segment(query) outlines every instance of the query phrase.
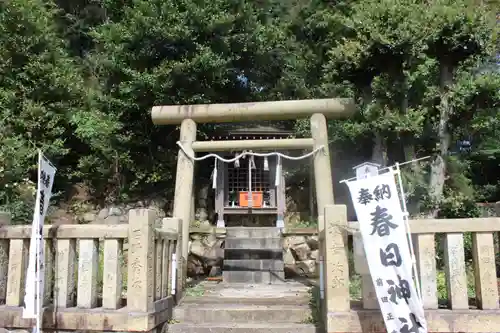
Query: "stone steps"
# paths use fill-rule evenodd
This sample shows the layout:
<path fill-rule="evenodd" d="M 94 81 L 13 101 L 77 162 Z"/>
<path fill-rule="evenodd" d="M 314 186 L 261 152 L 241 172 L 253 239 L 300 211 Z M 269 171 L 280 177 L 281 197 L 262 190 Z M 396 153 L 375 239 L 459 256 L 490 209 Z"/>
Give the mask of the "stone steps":
<path fill-rule="evenodd" d="M 245 249 L 252 248 L 273 249 L 282 249 L 282 241 L 281 237 L 252 238 L 242 237 L 229 237 L 231 238 L 226 238 L 225 243 L 225 249 Z"/>
<path fill-rule="evenodd" d="M 240 283 L 231 284 L 202 282 L 200 289 L 205 290 L 202 296 L 185 296 L 173 312 L 173 319 L 168 325 L 168 333 L 314 333 L 321 331 L 312 323 L 313 311 L 309 305 L 310 299 L 309 288 L 299 283 L 291 282 L 275 285 Z"/>
<path fill-rule="evenodd" d="M 300 323 L 307 322 L 311 317 L 311 308 L 307 305 L 264 305 L 232 304 L 202 304 L 198 305 L 180 306 L 174 309 L 174 318 L 182 323 L 186 322 L 193 323 L 232 323 L 265 322 L 269 323 L 274 322 L 281 322 Z"/>
<path fill-rule="evenodd" d="M 283 271 L 284 268 L 282 260 L 271 260 L 267 259 L 257 260 L 251 260 L 243 259 L 241 260 L 224 260 L 223 271 L 262 271 L 260 272 L 267 271 Z"/>
<path fill-rule="evenodd" d="M 298 295 L 291 295 L 287 296 L 277 299 L 271 299 L 264 297 L 232 297 L 231 299 L 223 298 L 216 296 L 205 296 L 201 297 L 191 296 L 184 296 L 182 303 L 185 304 L 190 304 L 194 306 L 210 304 L 211 305 L 225 304 L 227 303 L 235 305 L 266 305 L 273 304 L 273 302 L 284 306 L 291 305 L 301 305 L 308 304 L 309 300 L 307 295 L 296 294 Z"/>
<path fill-rule="evenodd" d="M 233 283 L 261 283 L 266 284 L 281 283 L 285 283 L 284 271 L 252 271 L 248 270 L 236 271 L 229 271 L 225 270 L 227 271 L 223 271 L 223 281 L 229 281 Z"/>
<path fill-rule="evenodd" d="M 269 227 L 227 227 L 226 230 L 226 239 L 229 238 L 281 238 L 281 231 L 279 228 Z"/>
<path fill-rule="evenodd" d="M 261 248 L 249 247 L 251 248 L 239 249 L 230 249 L 224 248 L 224 260 L 282 260 L 283 256 L 283 249 L 273 249 Z"/>
<path fill-rule="evenodd" d="M 203 325 L 192 323 L 180 324 L 169 325 L 168 332 L 177 333 L 272 333 L 315 333 L 319 331 L 313 324 L 300 324 L 278 323 L 273 324 L 263 323 L 242 323 L 220 324 L 219 323 L 213 324 L 203 324 Z"/>
<path fill-rule="evenodd" d="M 264 227 L 251 228 L 241 227 L 236 227 L 232 228 L 226 228 L 226 234 L 224 254 L 223 275 L 224 282 L 229 283 L 261 283 L 265 284 L 282 283 L 284 280 L 284 267 L 283 256 L 282 237 L 280 229 Z"/>

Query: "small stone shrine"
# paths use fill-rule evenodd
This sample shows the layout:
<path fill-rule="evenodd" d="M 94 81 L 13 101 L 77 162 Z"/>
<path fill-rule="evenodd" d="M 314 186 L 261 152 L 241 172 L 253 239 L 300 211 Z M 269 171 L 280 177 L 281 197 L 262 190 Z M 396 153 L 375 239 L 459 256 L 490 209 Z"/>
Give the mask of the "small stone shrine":
<path fill-rule="evenodd" d="M 215 194 L 215 211 L 217 215 L 217 227 L 222 228 L 227 227 L 224 255 L 223 275 L 226 282 L 256 282 L 275 283 L 284 280 L 284 266 L 281 233 L 279 228 L 284 228 L 285 196 L 285 181 L 282 171 L 282 159 L 276 156 L 249 156 L 227 163 L 217 160 L 214 168 L 213 187 Z M 225 159 L 232 159 L 244 152 L 269 153 L 273 150 L 245 149 L 245 140 L 283 139 L 289 137 L 291 133 L 280 128 L 268 126 L 253 126 L 249 124 L 238 126 L 232 124 L 224 127 L 210 139 L 215 140 L 234 140 L 241 141 L 241 149 L 222 152 L 215 152 Z"/>
<path fill-rule="evenodd" d="M 276 156 L 249 156 L 230 163 L 226 163 L 217 160 L 214 170 L 217 174 L 213 185 L 215 193 L 215 211 L 217 215 L 217 227 L 257 226 L 262 227 L 284 227 L 285 197 L 285 181 L 282 170 L 282 160 Z M 291 133 L 280 128 L 267 126 L 243 127 L 237 127 L 232 125 L 225 127 L 210 139 L 215 140 L 242 140 L 242 149 L 218 153 L 222 158 L 231 159 L 247 150 L 258 153 L 267 153 L 272 151 L 267 150 L 245 149 L 243 140 L 280 139 L 289 137 Z"/>

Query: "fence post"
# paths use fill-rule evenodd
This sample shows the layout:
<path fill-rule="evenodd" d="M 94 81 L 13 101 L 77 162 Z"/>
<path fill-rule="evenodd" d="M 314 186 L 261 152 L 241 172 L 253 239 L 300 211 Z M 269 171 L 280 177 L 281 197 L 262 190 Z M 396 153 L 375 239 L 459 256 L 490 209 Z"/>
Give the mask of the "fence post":
<path fill-rule="evenodd" d="M 349 273 L 347 249 L 347 213 L 345 205 L 327 205 L 324 210 L 324 239 L 323 243 L 324 263 L 324 271 L 325 277 L 324 281 L 326 313 L 331 312 L 345 312 L 350 311 L 349 278 Z M 326 318 L 326 323 L 328 323 L 328 318 Z"/>
<path fill-rule="evenodd" d="M 127 293 L 127 307 L 132 312 L 147 312 L 153 310 L 154 298 L 154 252 L 155 232 L 154 228 L 155 218 L 155 211 L 146 209 L 135 209 L 129 211 L 129 229 L 128 240 L 129 244 L 128 253 L 128 270 Z"/>
<path fill-rule="evenodd" d="M 175 233 L 179 236 L 178 237 L 175 248 L 176 259 L 177 265 L 176 269 L 177 273 L 176 272 L 175 291 L 175 299 L 179 300 L 182 296 L 183 288 L 183 280 L 182 282 L 183 277 L 181 273 L 182 266 L 180 264 L 180 254 L 182 250 L 182 221 L 178 218 L 174 217 L 172 218 L 164 218 L 162 221 L 162 230 L 165 231 Z M 170 274 L 170 272 L 167 273 Z"/>

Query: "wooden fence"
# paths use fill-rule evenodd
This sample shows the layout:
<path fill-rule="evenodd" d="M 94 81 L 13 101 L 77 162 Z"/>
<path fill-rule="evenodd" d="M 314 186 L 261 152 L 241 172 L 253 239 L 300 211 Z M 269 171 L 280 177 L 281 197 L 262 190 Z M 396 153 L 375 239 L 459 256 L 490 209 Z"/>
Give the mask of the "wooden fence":
<path fill-rule="evenodd" d="M 500 218 L 469 218 L 471 219 L 419 220 L 410 221 L 424 306 L 427 319 L 429 332 L 500 332 L 500 313 L 498 284 L 500 272 L 496 271 L 495 257 L 499 255 L 495 241 L 500 231 Z M 324 260 L 324 297 L 323 304 L 325 325 L 328 332 L 386 332 L 378 307 L 378 303 L 370 276 L 365 274 L 362 278 L 362 302 L 350 300 L 349 293 L 350 278 L 349 273 L 347 239 L 348 235 L 358 232 L 359 226 L 357 222 L 347 222 L 344 205 L 326 206 L 324 230 L 320 230 L 320 239 L 321 249 Z M 437 259 L 444 261 L 444 276 L 447 299 L 438 299 L 438 280 Z M 471 241 L 472 255 L 470 263 L 466 262 L 464 246 L 464 233 Z M 437 258 L 436 242 L 442 245 L 443 258 Z M 359 257 L 354 260 L 367 260 Z"/>
<path fill-rule="evenodd" d="M 164 219 L 161 228 L 155 228 L 155 212 L 144 209 L 129 211 L 129 224 L 111 225 L 74 225 L 44 226 L 45 248 L 45 278 L 43 306 L 43 329 L 113 331 L 137 331 L 148 332 L 171 319 L 172 311 L 175 301 L 175 291 L 171 273 L 173 263 L 172 259 L 179 245 L 179 219 Z M 34 324 L 34 320 L 21 318 L 31 233 L 31 226 L 2 226 L 0 230 L 0 328 L 15 329 L 30 329 Z"/>

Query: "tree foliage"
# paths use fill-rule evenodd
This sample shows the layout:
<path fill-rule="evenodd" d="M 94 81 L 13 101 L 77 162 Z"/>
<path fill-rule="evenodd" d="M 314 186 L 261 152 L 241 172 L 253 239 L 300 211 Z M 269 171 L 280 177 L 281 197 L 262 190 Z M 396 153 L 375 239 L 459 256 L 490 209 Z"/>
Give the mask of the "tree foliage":
<path fill-rule="evenodd" d="M 58 190 L 64 191 L 74 183 L 86 183 L 100 202 L 121 200 L 146 195 L 172 196 L 178 133 L 176 126 L 155 127 L 151 123 L 149 111 L 153 105 L 251 101 L 342 96 L 355 98 L 360 112 L 347 121 L 328 123 L 335 157 L 346 174 L 354 163 L 370 159 L 386 164 L 429 155 L 432 161 L 406 168 L 404 174 L 414 213 L 463 215 L 459 208 L 479 200 L 498 200 L 500 193 L 498 177 L 500 85 L 498 29 L 496 23 L 498 2 L 479 3 L 467 0 L 435 0 L 424 2 L 412 0 L 308 1 L 179 0 L 73 1 L 7 0 L 0 4 L 0 205 L 15 211 L 19 219 L 29 217 L 32 197 L 36 149 L 40 148 L 58 164 Z M 308 121 L 295 121 L 296 136 L 308 135 Z M 199 126 L 199 138 L 206 137 L 215 129 L 215 125 Z M 209 177 L 210 168 L 199 168 L 201 179 Z"/>
<path fill-rule="evenodd" d="M 0 3 L 0 129 L 0 162 L 0 204 L 5 205 L 15 205 L 14 213 L 25 217 L 27 212 L 23 205 L 19 206 L 19 197 L 30 196 L 25 190 L 33 187 L 32 182 L 36 165 L 36 150 L 41 149 L 60 166 L 59 176 L 64 183 L 72 177 L 75 164 L 74 159 L 78 159 L 81 151 L 86 151 L 95 144 L 95 140 L 89 132 L 102 130 L 116 125 L 97 106 L 95 101 L 100 95 L 100 91 L 95 91 L 85 78 L 82 69 L 67 52 L 67 43 L 58 33 L 54 19 L 58 8 L 42 1 L 32 0 L 11 0 Z"/>

